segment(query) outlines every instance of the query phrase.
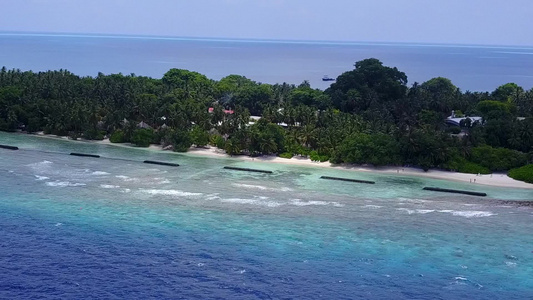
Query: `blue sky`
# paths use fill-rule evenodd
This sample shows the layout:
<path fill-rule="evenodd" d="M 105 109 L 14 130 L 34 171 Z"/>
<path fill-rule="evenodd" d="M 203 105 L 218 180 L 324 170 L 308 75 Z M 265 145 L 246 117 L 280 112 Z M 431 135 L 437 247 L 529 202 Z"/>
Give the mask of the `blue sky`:
<path fill-rule="evenodd" d="M 83 33 L 176 36 L 187 37 L 205 37 L 312 40 L 397 42 L 469 44 L 533 46 L 533 16 L 533 0 L 369 0 L 365 1 L 349 0 L 134 0 L 0 0 L 0 31 Z"/>

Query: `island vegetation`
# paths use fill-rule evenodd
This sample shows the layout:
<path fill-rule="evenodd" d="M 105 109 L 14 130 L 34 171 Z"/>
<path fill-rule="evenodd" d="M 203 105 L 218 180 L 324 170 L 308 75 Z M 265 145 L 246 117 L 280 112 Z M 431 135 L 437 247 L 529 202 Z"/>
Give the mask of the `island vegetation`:
<path fill-rule="evenodd" d="M 203 147 L 209 144 L 225 150 L 230 155 L 278 155 L 282 157 L 307 156 L 313 160 L 355 164 L 414 166 L 425 169 L 436 168 L 478 174 L 514 169 L 510 176 L 531 182 L 533 169 L 530 164 L 533 158 L 533 90 L 526 90 L 513 83 L 504 84 L 491 92 L 463 92 L 448 79 L 439 77 L 409 86 L 406 74 L 396 68 L 385 66 L 379 60 L 371 58 L 356 62 L 353 70 L 342 73 L 326 91 L 313 89 L 307 81 L 297 85 L 260 83 L 239 75 L 230 75 L 217 81 L 196 72 L 172 68 L 160 79 L 131 75 L 114 74 L 110 75 L 99 74 L 95 77 L 80 77 L 65 70 L 40 72 L 0 69 L 0 131 L 43 132 L 76 139 L 101 140 L 108 136 L 113 143 L 128 142 L 141 147 L 158 144 L 176 151 L 186 151 L 192 146 Z M 459 127 L 449 127 L 444 122 L 453 110 L 456 116 L 482 116 L 482 122 L 474 122 L 468 118 L 462 120 Z"/>

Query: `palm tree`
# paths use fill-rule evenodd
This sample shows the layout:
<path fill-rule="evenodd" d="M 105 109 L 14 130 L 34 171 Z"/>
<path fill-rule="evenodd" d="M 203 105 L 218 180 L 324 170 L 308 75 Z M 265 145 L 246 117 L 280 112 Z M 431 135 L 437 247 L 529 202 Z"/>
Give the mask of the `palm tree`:
<path fill-rule="evenodd" d="M 259 142 L 260 152 L 267 155 L 272 153 L 276 153 L 278 149 L 276 142 L 272 139 L 268 138 L 261 138 Z"/>
<path fill-rule="evenodd" d="M 232 139 L 228 139 L 225 144 L 225 151 L 231 156 L 236 154 L 240 154 L 242 150 L 240 147 L 240 144 L 236 141 Z"/>
<path fill-rule="evenodd" d="M 300 127 L 299 134 L 299 139 L 302 144 L 307 147 L 308 147 L 315 142 L 317 136 L 316 133 L 317 133 L 316 129 L 314 125 L 306 125 L 302 127 Z"/>

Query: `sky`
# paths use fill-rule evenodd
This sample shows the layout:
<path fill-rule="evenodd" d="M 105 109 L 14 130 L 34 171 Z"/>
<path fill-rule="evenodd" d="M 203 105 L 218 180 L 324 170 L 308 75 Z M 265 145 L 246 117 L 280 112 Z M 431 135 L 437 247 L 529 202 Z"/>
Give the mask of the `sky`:
<path fill-rule="evenodd" d="M 0 0 L 0 32 L 30 32 L 95 34 L 115 34 L 186 37 L 241 38 L 291 40 L 390 42 L 493 45 L 533 46 L 533 16 L 533 1 L 528 0 L 309 0 L 14 0 Z"/>

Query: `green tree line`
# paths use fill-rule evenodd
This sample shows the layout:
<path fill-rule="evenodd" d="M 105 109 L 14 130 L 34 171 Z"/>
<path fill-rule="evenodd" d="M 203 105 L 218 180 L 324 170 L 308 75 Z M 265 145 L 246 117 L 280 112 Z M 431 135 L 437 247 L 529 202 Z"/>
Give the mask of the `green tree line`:
<path fill-rule="evenodd" d="M 300 84 L 263 84 L 239 75 L 230 75 L 217 81 L 196 72 L 172 68 L 160 79 L 139 76 L 118 74 L 81 77 L 64 70 L 40 72 L 0 69 L 0 131 L 44 132 L 72 138 L 101 139 L 107 136 L 113 142 L 129 142 L 139 146 L 159 144 L 177 151 L 186 151 L 192 146 L 202 147 L 210 144 L 226 150 L 231 155 L 259 155 L 274 154 L 289 158 L 296 155 L 309 156 L 314 160 L 357 164 L 415 166 L 425 169 L 438 168 L 474 173 L 485 173 L 512 169 L 531 163 L 533 152 L 533 90 L 526 90 L 513 83 L 504 84 L 491 92 L 463 92 L 448 79 L 440 77 L 408 86 L 407 75 L 396 68 L 385 66 L 379 60 L 372 58 L 356 62 L 353 69 L 344 73 L 325 91 L 311 88 L 307 81 Z M 458 116 L 482 116 L 481 123 L 466 119 L 459 128 L 449 128 L 443 122 L 454 110 Z M 251 123 L 251 116 L 261 116 L 260 120 Z"/>

